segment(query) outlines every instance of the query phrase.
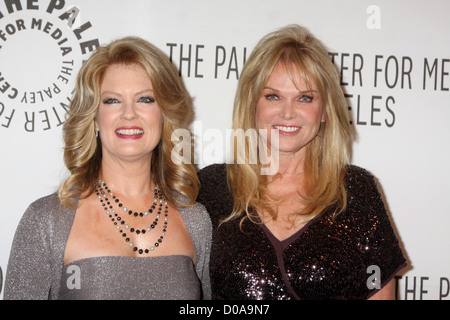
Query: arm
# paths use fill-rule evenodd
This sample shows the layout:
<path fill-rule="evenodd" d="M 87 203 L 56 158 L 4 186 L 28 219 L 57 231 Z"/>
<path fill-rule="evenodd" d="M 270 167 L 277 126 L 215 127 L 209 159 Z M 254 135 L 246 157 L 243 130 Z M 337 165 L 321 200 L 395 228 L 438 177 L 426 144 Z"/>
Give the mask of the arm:
<path fill-rule="evenodd" d="M 348 182 L 348 193 L 351 198 L 349 202 L 349 207 L 353 211 L 355 226 L 357 231 L 355 234 L 356 246 L 361 254 L 362 268 L 358 277 L 358 286 L 366 291 L 361 298 L 368 299 L 395 299 L 394 283 L 393 278 L 406 264 L 406 262 L 399 242 L 392 226 L 384 202 L 382 195 L 374 176 L 363 169 L 354 167 Z M 381 289 L 376 290 L 368 287 L 367 283 L 368 279 L 368 266 L 378 266 L 380 274 L 376 276 L 382 285 Z"/>
<path fill-rule="evenodd" d="M 6 273 L 4 297 L 5 300 L 12 299 L 43 300 L 49 298 L 51 283 L 51 271 L 48 235 L 42 231 L 48 230 L 49 226 L 45 226 L 46 219 L 40 214 L 41 208 L 35 203 L 27 209 L 18 226 L 15 234 Z"/>
<path fill-rule="evenodd" d="M 368 299 L 369 300 L 394 300 L 394 279 L 392 279 L 384 286 Z"/>
<path fill-rule="evenodd" d="M 202 244 L 202 260 L 201 267 L 202 265 L 201 276 L 201 282 L 203 295 L 202 300 L 211 300 L 211 286 L 210 281 L 209 266 L 211 246 L 212 227 L 209 215 L 202 205 L 203 217 L 202 219 L 203 223 L 203 229 L 204 235 L 202 238 L 203 243 Z"/>

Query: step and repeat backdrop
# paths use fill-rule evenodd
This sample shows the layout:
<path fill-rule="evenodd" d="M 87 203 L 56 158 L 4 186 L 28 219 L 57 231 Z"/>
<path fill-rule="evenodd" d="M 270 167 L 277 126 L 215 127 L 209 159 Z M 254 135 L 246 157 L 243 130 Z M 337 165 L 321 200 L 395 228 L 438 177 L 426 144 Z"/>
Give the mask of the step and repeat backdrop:
<path fill-rule="evenodd" d="M 148 40 L 164 51 L 178 67 L 195 104 L 195 120 L 192 127 L 197 140 L 195 162 L 199 169 L 211 163 L 224 161 L 227 130 L 231 128 L 231 115 L 235 89 L 243 66 L 257 41 L 265 34 L 293 22 L 305 26 L 328 47 L 330 56 L 340 71 L 341 81 L 358 138 L 353 147 L 352 162 L 371 171 L 379 182 L 393 225 L 407 256 L 408 266 L 396 278 L 397 299 L 406 300 L 450 300 L 450 133 L 450 1 L 387 0 L 326 0 L 312 1 L 296 0 L 160 1 L 138 0 L 0 0 L 0 298 L 2 294 L 10 248 L 16 227 L 27 206 L 36 199 L 53 192 L 67 175 L 63 162 L 61 130 L 70 101 L 76 75 L 83 61 L 100 45 L 123 36 L 134 35 Z"/>

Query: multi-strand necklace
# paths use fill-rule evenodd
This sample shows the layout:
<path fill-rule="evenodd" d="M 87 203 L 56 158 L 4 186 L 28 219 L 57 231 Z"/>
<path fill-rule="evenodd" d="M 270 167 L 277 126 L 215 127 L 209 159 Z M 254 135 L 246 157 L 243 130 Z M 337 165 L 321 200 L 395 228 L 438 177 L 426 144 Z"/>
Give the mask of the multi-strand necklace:
<path fill-rule="evenodd" d="M 102 207 L 124 239 L 133 250 L 138 252 L 139 254 L 148 253 L 158 247 L 162 242 L 167 228 L 168 214 L 168 205 L 166 200 L 157 186 L 154 189 L 154 200 L 152 205 L 147 211 L 138 213 L 137 211 L 131 210 L 122 204 L 118 198 L 113 194 L 104 181 L 99 179 L 97 187 L 95 191 Z M 153 230 L 158 223 L 162 210 L 163 202 L 165 206 L 164 213 L 164 222 L 161 235 L 151 248 L 144 248 L 146 249 L 139 248 L 132 243 L 130 238 L 127 234 L 127 232 L 134 233 L 137 235 L 144 234 Z M 144 217 L 154 212 L 154 211 L 158 205 L 158 210 L 155 219 L 149 227 L 140 229 L 134 228 L 127 224 L 117 211 L 128 212 L 129 216 L 140 217 Z M 113 204 L 117 205 L 119 209 L 115 211 Z"/>

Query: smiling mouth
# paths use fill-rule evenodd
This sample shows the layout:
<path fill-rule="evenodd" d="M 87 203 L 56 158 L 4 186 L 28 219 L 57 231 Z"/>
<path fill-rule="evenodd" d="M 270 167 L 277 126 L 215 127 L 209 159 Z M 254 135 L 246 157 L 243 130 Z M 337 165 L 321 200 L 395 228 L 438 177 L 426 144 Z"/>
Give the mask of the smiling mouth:
<path fill-rule="evenodd" d="M 281 131 L 288 132 L 293 132 L 298 130 L 302 127 L 300 126 L 285 126 L 275 125 L 274 127 L 277 129 Z"/>
<path fill-rule="evenodd" d="M 140 129 L 132 128 L 134 129 L 119 129 L 115 131 L 116 133 L 117 134 L 123 136 L 129 136 L 142 135 L 144 132 L 144 130 Z"/>

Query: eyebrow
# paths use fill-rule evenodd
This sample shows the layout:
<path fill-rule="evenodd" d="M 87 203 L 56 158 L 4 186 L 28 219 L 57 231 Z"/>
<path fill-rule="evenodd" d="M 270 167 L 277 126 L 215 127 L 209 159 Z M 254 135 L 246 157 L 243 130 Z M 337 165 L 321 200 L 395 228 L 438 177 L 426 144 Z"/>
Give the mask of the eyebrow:
<path fill-rule="evenodd" d="M 152 92 L 153 94 L 154 90 L 150 88 L 146 89 L 145 89 L 134 94 L 136 95 L 145 94 L 143 93 Z M 106 91 L 101 92 L 101 96 L 102 95 L 108 94 L 121 95 L 120 93 L 108 90 Z"/>
<path fill-rule="evenodd" d="M 310 89 L 312 90 L 303 90 L 305 91 L 299 90 L 298 92 L 303 94 L 308 93 L 315 92 L 313 93 L 318 93 L 318 91 L 316 90 Z M 280 90 L 275 88 L 269 87 L 268 88 L 267 86 L 262 89 L 264 90 L 268 89 L 270 90 L 277 91 L 275 92 L 280 92 Z"/>

